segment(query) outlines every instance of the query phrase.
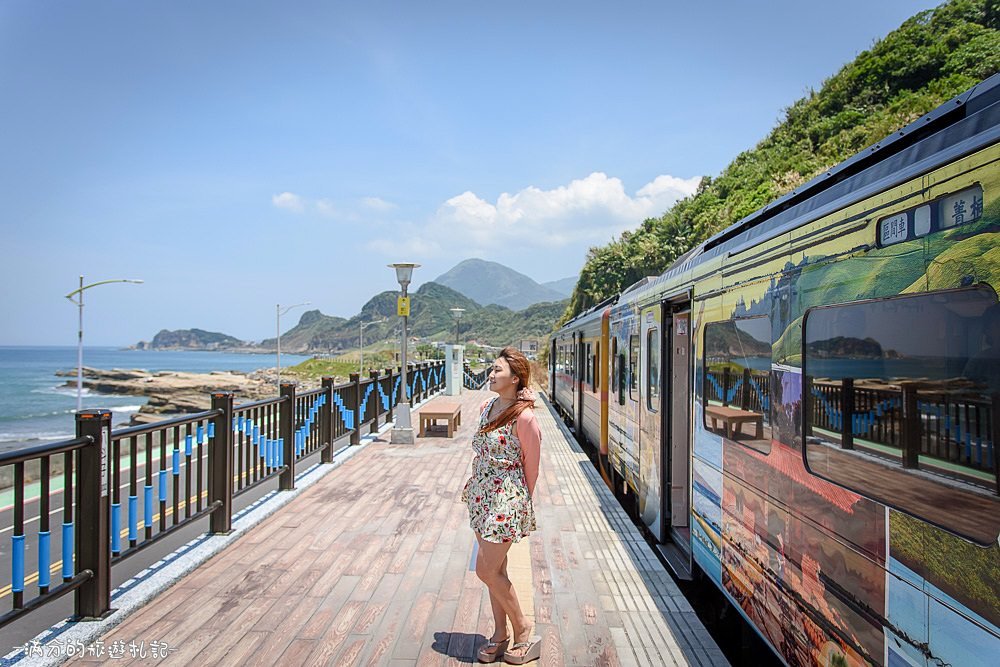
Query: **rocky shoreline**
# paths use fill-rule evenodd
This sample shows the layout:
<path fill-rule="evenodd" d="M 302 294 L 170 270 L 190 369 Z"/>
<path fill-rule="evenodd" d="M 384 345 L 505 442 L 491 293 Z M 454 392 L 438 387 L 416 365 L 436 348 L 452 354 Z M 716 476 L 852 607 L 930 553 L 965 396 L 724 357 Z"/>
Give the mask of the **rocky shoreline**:
<path fill-rule="evenodd" d="M 237 403 L 252 401 L 277 395 L 277 375 L 275 369 L 264 369 L 247 373 L 236 371 L 215 371 L 208 373 L 198 373 L 167 371 L 150 372 L 138 369 L 114 369 L 108 370 L 83 367 L 83 386 L 93 392 L 105 394 L 145 396 L 149 399 L 131 419 L 131 425 L 150 423 L 179 415 L 194 413 L 210 409 L 212 391 L 233 391 Z M 76 388 L 76 370 L 57 371 L 56 376 L 70 378 L 64 386 Z M 288 379 L 287 371 L 283 371 L 283 379 Z"/>

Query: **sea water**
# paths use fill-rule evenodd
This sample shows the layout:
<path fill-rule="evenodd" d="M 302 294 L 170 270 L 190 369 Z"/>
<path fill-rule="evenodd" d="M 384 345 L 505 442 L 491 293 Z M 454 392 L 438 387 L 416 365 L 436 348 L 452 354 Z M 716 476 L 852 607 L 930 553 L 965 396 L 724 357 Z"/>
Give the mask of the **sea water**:
<path fill-rule="evenodd" d="M 0 452 L 75 437 L 76 377 L 56 377 L 56 371 L 75 371 L 77 362 L 77 348 L 73 346 L 57 347 L 0 346 Z M 165 370 L 203 373 L 232 370 L 246 372 L 275 366 L 275 355 L 243 354 L 195 351 L 139 351 L 110 347 L 84 347 L 83 366 L 104 369 L 140 369 L 152 372 Z M 114 427 L 127 423 L 131 417 L 147 400 L 141 396 L 96 394 L 83 389 L 82 408 L 87 409 L 112 409 Z M 292 366 L 308 358 L 300 355 L 282 354 L 282 367 Z"/>

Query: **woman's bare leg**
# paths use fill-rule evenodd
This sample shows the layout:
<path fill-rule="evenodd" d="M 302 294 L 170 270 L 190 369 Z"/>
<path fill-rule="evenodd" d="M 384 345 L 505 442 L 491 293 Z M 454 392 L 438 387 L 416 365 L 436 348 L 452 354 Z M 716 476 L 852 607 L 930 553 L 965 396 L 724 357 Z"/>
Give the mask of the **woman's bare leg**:
<path fill-rule="evenodd" d="M 507 615 L 495 594 L 488 587 L 491 607 L 494 619 L 494 632 L 490 641 L 496 641 L 508 638 L 507 623 Z M 502 571 L 506 574 L 507 558 L 505 554 L 501 567 Z M 477 535 L 481 552 L 483 540 Z"/>
<path fill-rule="evenodd" d="M 502 611 L 511 622 L 515 641 L 523 641 L 531 630 L 531 626 L 521 609 L 516 593 L 506 571 L 507 555 L 512 543 L 493 543 L 479 538 L 479 551 L 476 566 L 476 574 L 488 587 L 491 598 L 491 606 L 496 601 Z"/>

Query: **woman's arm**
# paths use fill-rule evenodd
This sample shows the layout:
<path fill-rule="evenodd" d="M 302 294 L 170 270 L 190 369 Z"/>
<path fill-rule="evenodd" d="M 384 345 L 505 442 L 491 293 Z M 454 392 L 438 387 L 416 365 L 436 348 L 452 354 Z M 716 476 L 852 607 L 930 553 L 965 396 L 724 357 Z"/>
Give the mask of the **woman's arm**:
<path fill-rule="evenodd" d="M 532 409 L 526 409 L 518 416 L 516 424 L 516 433 L 521 446 L 521 458 L 529 493 L 533 494 L 539 470 L 541 435 L 540 429 Z"/>

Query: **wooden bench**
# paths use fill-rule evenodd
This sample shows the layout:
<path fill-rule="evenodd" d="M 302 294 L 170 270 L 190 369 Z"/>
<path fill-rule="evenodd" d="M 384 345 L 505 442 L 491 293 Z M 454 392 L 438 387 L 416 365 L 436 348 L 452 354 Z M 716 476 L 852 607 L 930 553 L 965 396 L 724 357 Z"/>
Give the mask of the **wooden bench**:
<path fill-rule="evenodd" d="M 453 437 L 454 432 L 461 423 L 461 404 L 444 401 L 437 401 L 423 408 L 419 412 L 419 437 L 425 436 L 428 429 L 433 426 L 437 426 L 437 420 L 445 420 L 447 428 L 447 438 Z"/>
<path fill-rule="evenodd" d="M 740 431 L 743 423 L 752 423 L 756 426 L 754 439 L 763 439 L 763 414 L 730 407 L 707 405 L 705 409 L 705 416 L 711 420 L 712 430 L 718 430 L 717 422 L 722 421 L 725 436 L 735 440 L 737 435 Z"/>

